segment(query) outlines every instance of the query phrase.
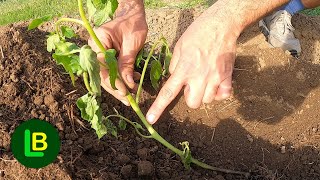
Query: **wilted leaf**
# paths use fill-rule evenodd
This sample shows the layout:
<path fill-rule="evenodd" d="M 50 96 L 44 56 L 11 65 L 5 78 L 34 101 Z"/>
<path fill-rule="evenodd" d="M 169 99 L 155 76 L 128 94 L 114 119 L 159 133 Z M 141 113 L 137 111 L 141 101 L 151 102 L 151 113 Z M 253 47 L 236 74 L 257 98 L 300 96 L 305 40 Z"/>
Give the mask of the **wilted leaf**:
<path fill-rule="evenodd" d="M 116 55 L 116 51 L 114 49 L 110 49 L 106 51 L 105 56 L 106 59 L 105 60 L 109 68 L 109 71 L 110 83 L 112 87 L 112 88 L 116 90 L 117 89 L 115 85 L 115 82 L 117 78 L 118 73 L 118 69 Z"/>
<path fill-rule="evenodd" d="M 55 44 L 59 42 L 60 42 L 60 38 L 58 34 L 50 34 L 49 36 L 48 34 L 47 43 L 47 50 L 48 52 L 52 52 L 52 50 L 55 50 Z"/>
<path fill-rule="evenodd" d="M 50 21 L 52 18 L 53 20 L 53 15 L 48 15 L 46 16 L 45 16 L 32 20 L 33 21 L 29 24 L 28 29 L 29 30 L 30 30 L 34 29 L 38 27 L 45 22 Z"/>
<path fill-rule="evenodd" d="M 159 84 L 158 81 L 160 80 L 162 72 L 162 69 L 160 61 L 155 60 L 151 62 L 150 78 L 152 85 L 155 89 L 158 89 L 159 88 Z"/>
<path fill-rule="evenodd" d="M 80 60 L 79 56 L 75 55 L 72 55 L 70 56 L 71 60 L 70 65 L 71 63 L 72 72 L 78 76 L 80 76 L 84 71 L 80 65 Z"/>
<path fill-rule="evenodd" d="M 186 141 L 179 144 L 183 147 L 183 156 L 181 156 L 182 160 L 183 163 L 186 169 L 190 169 L 191 159 L 192 158 L 191 153 L 189 146 L 189 142 Z"/>
<path fill-rule="evenodd" d="M 125 130 L 127 126 L 127 122 L 121 118 L 119 120 L 118 126 L 120 130 Z"/>
<path fill-rule="evenodd" d="M 98 136 L 98 138 L 100 138 L 107 133 L 107 127 L 103 124 L 102 119 L 102 112 L 98 102 L 96 99 L 96 96 L 90 95 L 91 94 L 86 94 L 78 99 L 76 103 L 81 112 L 81 117 L 86 120 L 90 122 L 93 129 L 95 129 L 96 133 Z"/>
<path fill-rule="evenodd" d="M 111 133 L 111 135 L 112 135 L 117 138 L 118 137 L 117 134 L 117 128 L 110 119 L 106 119 L 105 122 L 107 130 L 107 131 Z"/>
<path fill-rule="evenodd" d="M 84 71 L 88 72 L 90 80 L 90 85 L 92 92 L 98 95 L 99 97 L 101 94 L 101 89 L 100 82 L 101 84 L 100 73 L 100 67 L 97 58 L 97 54 L 92 50 L 90 46 L 86 45 L 82 47 L 80 53 L 80 65 Z"/>
<path fill-rule="evenodd" d="M 67 72 L 68 72 L 71 79 L 73 86 L 75 83 L 75 78 L 73 72 L 72 65 L 71 67 L 72 58 L 67 56 L 63 56 L 55 54 L 52 55 L 52 57 L 57 61 L 55 62 L 59 65 L 62 65 Z"/>
<path fill-rule="evenodd" d="M 63 35 L 64 36 L 68 38 L 71 38 L 76 37 L 76 34 L 72 28 L 65 26 L 61 26 L 61 31 Z"/>

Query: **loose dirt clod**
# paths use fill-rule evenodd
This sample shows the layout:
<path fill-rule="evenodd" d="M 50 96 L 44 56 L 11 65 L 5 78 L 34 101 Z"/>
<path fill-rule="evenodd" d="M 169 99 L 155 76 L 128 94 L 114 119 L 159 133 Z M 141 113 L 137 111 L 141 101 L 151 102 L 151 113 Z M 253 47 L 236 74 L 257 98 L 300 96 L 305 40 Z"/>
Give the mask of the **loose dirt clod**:
<path fill-rule="evenodd" d="M 130 160 L 130 159 L 127 155 L 123 154 L 119 154 L 121 155 L 117 155 L 119 156 L 116 158 L 120 165 L 122 165 L 127 164 Z"/>
<path fill-rule="evenodd" d="M 121 174 L 126 178 L 130 177 L 132 169 L 132 165 L 126 165 L 122 167 L 121 170 Z"/>
<path fill-rule="evenodd" d="M 138 175 L 141 176 L 151 176 L 153 174 L 154 170 L 153 164 L 149 161 L 140 161 L 138 164 Z"/>

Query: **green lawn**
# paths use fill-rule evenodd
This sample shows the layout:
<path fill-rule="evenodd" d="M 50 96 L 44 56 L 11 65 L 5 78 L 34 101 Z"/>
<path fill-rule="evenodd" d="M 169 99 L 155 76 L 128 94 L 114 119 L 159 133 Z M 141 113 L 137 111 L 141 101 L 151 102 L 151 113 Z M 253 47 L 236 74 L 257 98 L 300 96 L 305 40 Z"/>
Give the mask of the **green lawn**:
<path fill-rule="evenodd" d="M 3 25 L 15 22 L 27 20 L 39 17 L 50 14 L 71 14 L 75 12 L 76 12 L 77 8 L 76 4 L 77 0 L 4 0 L 4 2 L 0 1 L 0 25 Z"/>
<path fill-rule="evenodd" d="M 32 19 L 46 15 L 53 14 L 64 14 L 73 15 L 77 13 L 77 0 L 0 0 L 0 25 L 10 24 L 11 23 Z M 178 1 L 179 3 L 174 2 L 167 3 L 170 1 L 156 0 L 145 0 L 146 8 L 158 8 L 167 6 L 184 8 L 188 8 L 199 5 L 206 5 L 211 4 L 217 0 L 190 0 Z M 320 7 L 312 10 L 305 10 L 304 13 L 311 15 L 320 15 Z"/>
<path fill-rule="evenodd" d="M 0 25 L 3 25 L 12 23 L 36 18 L 51 14 L 65 14 L 72 15 L 77 13 L 77 0 L 0 0 Z M 145 5 L 146 3 L 147 8 L 157 8 L 167 6 L 174 6 L 178 7 L 185 8 L 191 7 L 200 4 L 205 4 L 207 0 L 186 0 L 179 3 L 165 3 L 161 0 L 145 0 Z"/>

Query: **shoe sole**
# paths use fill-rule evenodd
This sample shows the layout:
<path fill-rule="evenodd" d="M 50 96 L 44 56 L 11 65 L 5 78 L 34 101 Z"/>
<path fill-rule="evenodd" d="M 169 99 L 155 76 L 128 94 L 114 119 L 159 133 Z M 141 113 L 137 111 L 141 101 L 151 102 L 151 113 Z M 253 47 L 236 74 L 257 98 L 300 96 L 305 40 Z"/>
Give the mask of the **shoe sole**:
<path fill-rule="evenodd" d="M 269 43 L 269 38 L 270 33 L 269 29 L 268 29 L 266 24 L 264 20 L 260 20 L 259 23 L 259 28 L 262 34 L 265 36 L 266 40 L 270 45 L 271 47 L 275 47 L 273 46 Z M 295 57 L 296 58 L 297 58 L 301 55 L 295 50 L 287 50 L 291 56 Z"/>

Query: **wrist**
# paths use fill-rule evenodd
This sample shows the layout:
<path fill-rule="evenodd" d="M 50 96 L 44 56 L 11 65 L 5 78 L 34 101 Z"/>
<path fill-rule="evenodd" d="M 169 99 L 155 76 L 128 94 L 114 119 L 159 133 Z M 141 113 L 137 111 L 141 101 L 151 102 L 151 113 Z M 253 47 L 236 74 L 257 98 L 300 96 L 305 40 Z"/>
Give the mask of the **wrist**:
<path fill-rule="evenodd" d="M 115 13 L 115 17 L 120 17 L 124 15 L 133 15 L 137 13 L 145 15 L 143 0 L 118 0 L 118 7 Z"/>

